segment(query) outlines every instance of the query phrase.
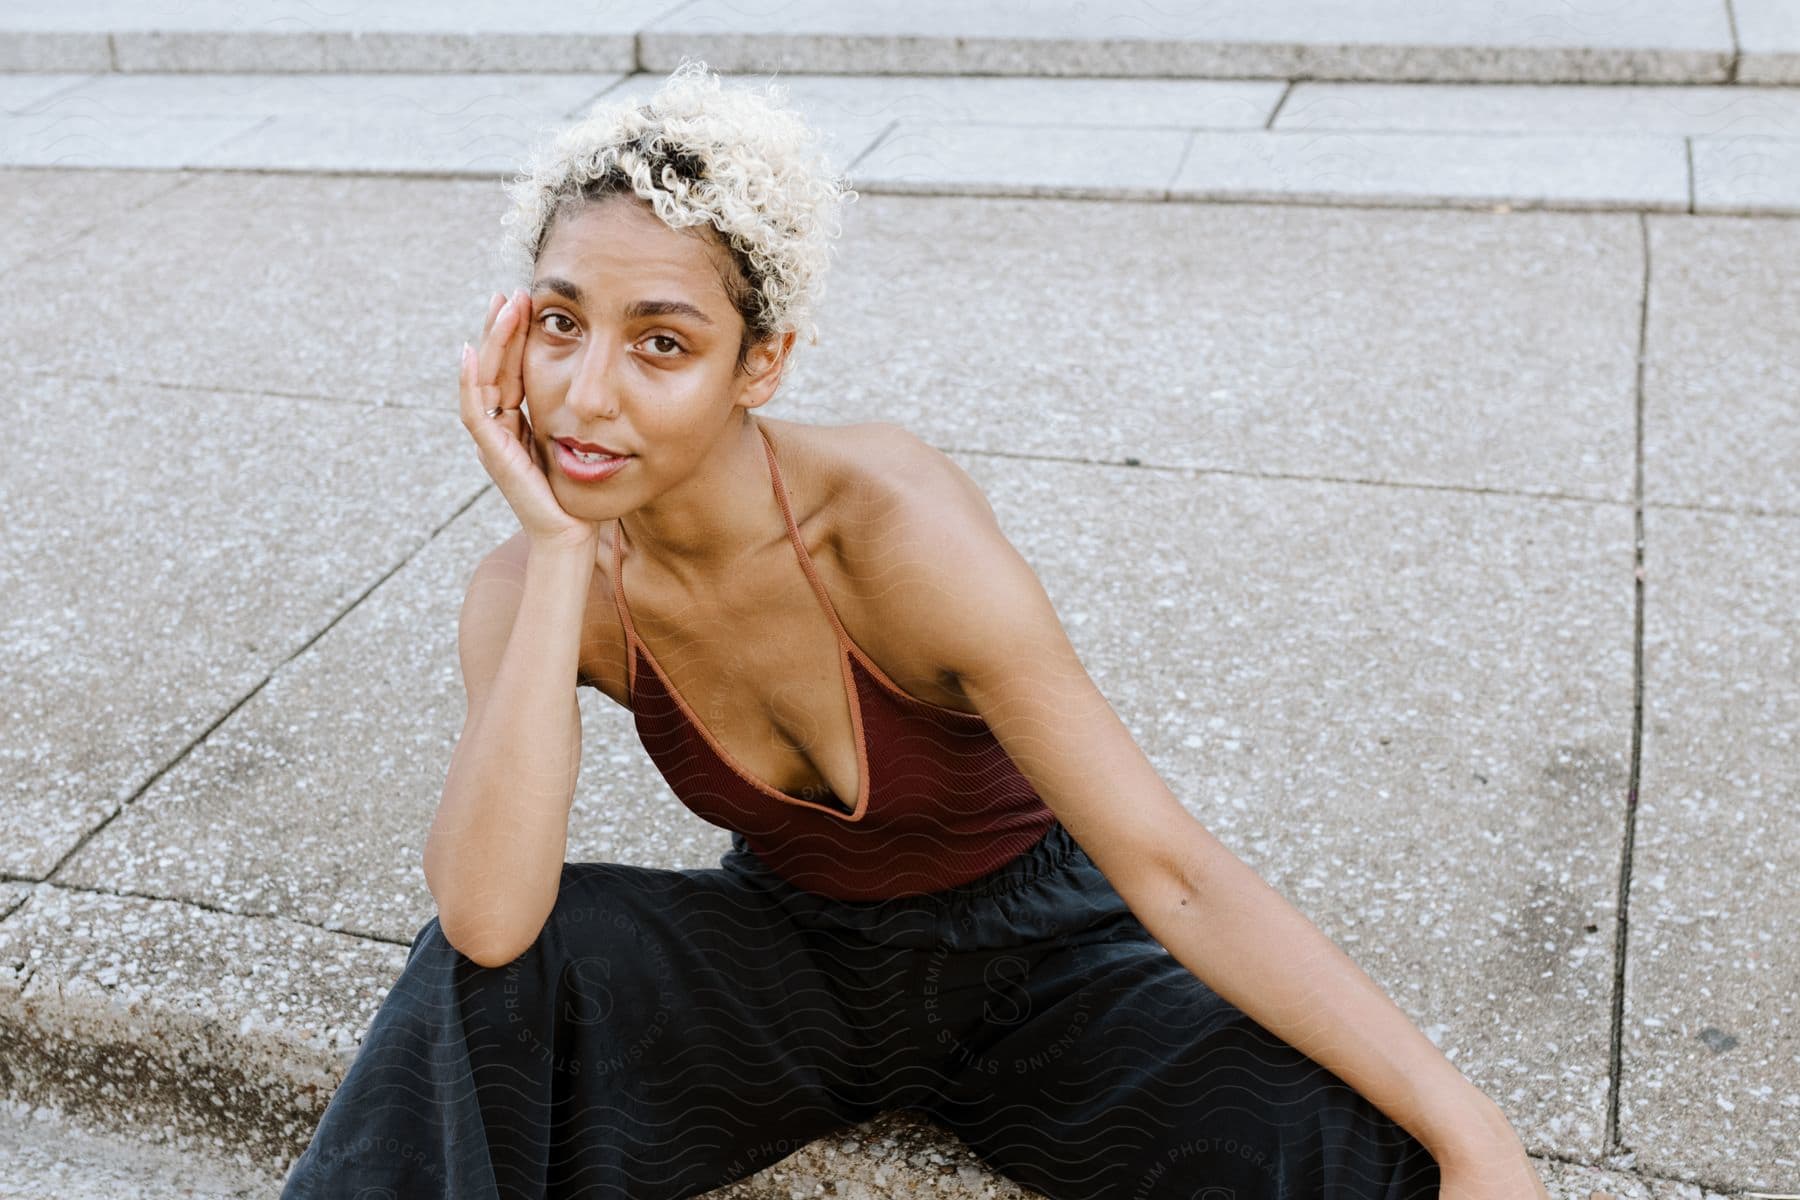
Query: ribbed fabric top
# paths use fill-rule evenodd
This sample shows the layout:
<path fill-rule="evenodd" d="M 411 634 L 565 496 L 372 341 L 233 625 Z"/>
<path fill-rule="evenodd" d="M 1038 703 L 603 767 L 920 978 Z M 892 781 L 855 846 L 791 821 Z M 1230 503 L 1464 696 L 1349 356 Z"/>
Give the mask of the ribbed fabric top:
<path fill-rule="evenodd" d="M 747 774 L 705 728 L 635 633 L 620 574 L 622 523 L 615 519 L 613 570 L 615 600 L 628 645 L 630 705 L 638 738 L 681 802 L 705 821 L 741 833 L 753 852 L 794 886 L 844 900 L 872 900 L 938 891 L 991 872 L 1038 843 L 1056 819 L 1001 746 L 982 717 L 925 701 L 903 691 L 851 640 L 836 614 L 794 520 L 768 433 L 760 427 L 774 490 L 796 555 L 836 633 L 857 752 L 859 793 L 853 804 L 810 800 L 773 788 Z"/>

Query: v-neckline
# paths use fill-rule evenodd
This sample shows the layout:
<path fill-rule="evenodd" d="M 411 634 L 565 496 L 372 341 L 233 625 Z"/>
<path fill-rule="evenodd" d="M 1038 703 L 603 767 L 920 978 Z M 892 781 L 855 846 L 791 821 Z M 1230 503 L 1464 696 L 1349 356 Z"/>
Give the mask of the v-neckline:
<path fill-rule="evenodd" d="M 623 586 L 621 550 L 624 537 L 622 518 L 614 518 L 613 565 L 615 596 L 631 653 L 628 685 L 636 718 L 637 655 L 641 653 L 680 712 L 718 759 L 740 779 L 764 794 L 782 802 L 824 812 L 848 822 L 861 821 L 867 810 L 871 788 L 860 693 L 847 643 L 848 638 L 807 553 L 792 512 L 775 457 L 772 440 L 759 423 L 770 471 L 771 483 L 781 509 L 790 542 L 815 593 L 832 624 L 851 723 L 859 786 L 853 810 L 846 811 L 840 802 L 828 804 L 799 797 L 773 787 L 751 775 L 713 735 L 681 695 L 648 646 L 636 632 Z M 832 791 L 833 801 L 841 799 Z"/>

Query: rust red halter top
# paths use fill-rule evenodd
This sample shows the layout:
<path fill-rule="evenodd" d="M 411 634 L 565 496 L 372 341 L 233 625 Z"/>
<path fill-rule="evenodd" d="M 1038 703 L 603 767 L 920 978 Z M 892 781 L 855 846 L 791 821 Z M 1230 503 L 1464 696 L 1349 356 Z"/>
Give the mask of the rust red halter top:
<path fill-rule="evenodd" d="M 705 821 L 741 833 L 754 854 L 797 887 L 845 900 L 871 900 L 939 891 L 995 870 L 1039 842 L 1056 819 L 998 742 L 982 717 L 924 701 L 903 691 L 852 641 L 839 620 L 795 524 L 769 436 L 760 426 L 775 494 L 797 557 L 836 633 L 852 726 L 856 737 L 860 793 L 851 805 L 790 795 L 749 776 L 704 727 L 634 632 L 620 572 L 622 525 L 615 519 L 613 566 L 616 604 L 628 645 L 630 706 L 639 740 L 680 801 Z"/>

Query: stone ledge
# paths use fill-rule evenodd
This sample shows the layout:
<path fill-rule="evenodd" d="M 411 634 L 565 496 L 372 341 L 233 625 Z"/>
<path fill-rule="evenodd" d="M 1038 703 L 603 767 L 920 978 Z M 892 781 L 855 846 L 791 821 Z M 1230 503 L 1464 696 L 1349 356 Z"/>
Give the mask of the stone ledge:
<path fill-rule="evenodd" d="M 278 1179 L 304 1147 L 353 1059 L 374 1011 L 351 997 L 383 996 L 405 965 L 406 948 L 279 919 L 218 912 L 172 901 L 116 896 L 39 883 L 0 924 L 0 1090 L 12 1110 L 52 1110 L 104 1136 L 157 1145 L 218 1161 L 237 1159 L 267 1165 Z M 807 1146 L 749 1178 L 709 1194 L 723 1200 L 786 1200 L 797 1195 L 861 1196 L 922 1195 L 989 1200 L 1034 1195 L 991 1173 L 952 1135 L 918 1114 L 897 1110 Z"/>

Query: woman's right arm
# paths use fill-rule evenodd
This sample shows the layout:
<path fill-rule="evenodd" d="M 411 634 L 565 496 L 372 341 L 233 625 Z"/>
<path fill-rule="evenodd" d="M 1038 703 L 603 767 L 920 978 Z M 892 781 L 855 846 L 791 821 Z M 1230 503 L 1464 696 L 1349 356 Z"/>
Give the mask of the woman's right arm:
<path fill-rule="evenodd" d="M 598 544 L 534 544 L 522 531 L 487 555 L 473 573 L 459 620 L 459 648 L 468 708 L 424 854 L 424 870 L 446 940 L 468 958 L 489 968 L 510 962 L 535 941 L 557 899 L 580 757 L 581 725 L 576 689 L 581 626 Z"/>

